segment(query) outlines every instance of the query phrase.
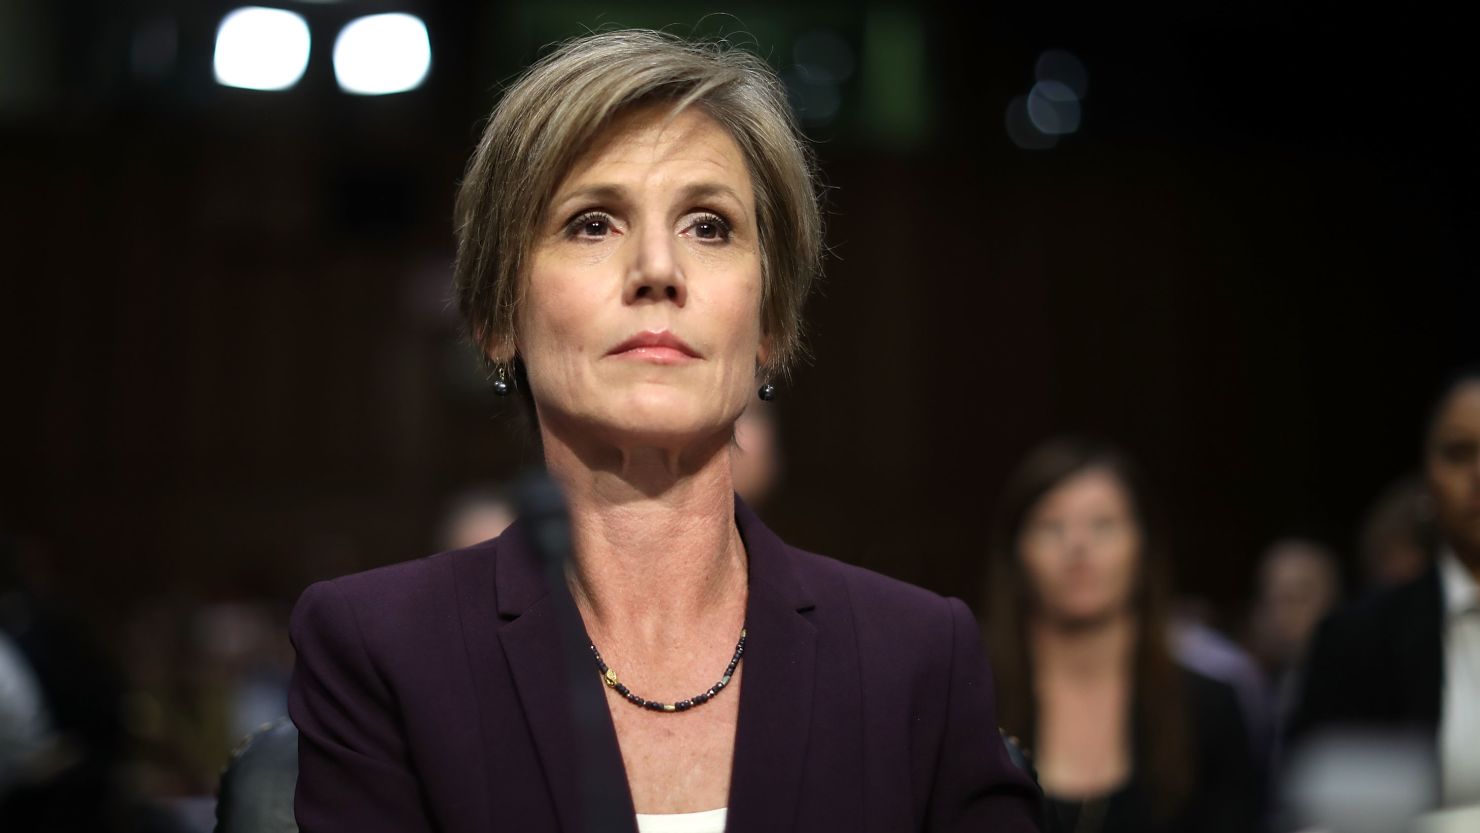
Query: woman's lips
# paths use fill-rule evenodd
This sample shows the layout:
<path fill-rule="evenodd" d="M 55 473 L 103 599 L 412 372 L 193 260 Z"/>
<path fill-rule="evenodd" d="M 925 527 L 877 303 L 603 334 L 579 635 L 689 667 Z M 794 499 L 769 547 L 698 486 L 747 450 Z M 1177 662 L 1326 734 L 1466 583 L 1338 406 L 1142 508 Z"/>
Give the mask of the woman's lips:
<path fill-rule="evenodd" d="M 691 361 L 695 358 L 673 348 L 661 347 L 638 347 L 612 354 L 614 358 L 645 361 L 656 364 L 676 364 Z"/>
<path fill-rule="evenodd" d="M 637 334 L 625 340 L 610 350 L 607 355 L 611 357 L 668 365 L 688 362 L 700 358 L 699 354 L 684 341 L 669 331 L 658 332 L 646 331 Z"/>

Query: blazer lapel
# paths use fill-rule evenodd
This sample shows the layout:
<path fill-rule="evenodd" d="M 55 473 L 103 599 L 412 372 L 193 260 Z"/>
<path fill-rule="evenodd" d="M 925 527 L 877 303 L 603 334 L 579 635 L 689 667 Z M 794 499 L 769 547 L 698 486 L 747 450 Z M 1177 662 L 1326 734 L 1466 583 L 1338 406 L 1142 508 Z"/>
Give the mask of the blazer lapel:
<path fill-rule="evenodd" d="M 590 692 L 572 690 L 561 658 L 568 647 L 563 644 L 558 614 L 560 601 L 551 590 L 522 524 L 516 523 L 500 538 L 495 580 L 499 616 L 507 621 L 497 633 L 554 802 L 561 829 L 572 832 L 607 831 L 636 833 L 635 814 L 617 741 L 596 670 L 576 685 L 590 685 Z M 602 808 L 596 818 L 585 819 L 585 809 Z"/>
<path fill-rule="evenodd" d="M 817 631 L 804 613 L 813 607 L 811 595 L 794 571 L 785 545 L 738 499 L 735 513 L 749 560 L 750 579 L 747 615 L 747 641 L 727 821 L 728 833 L 772 833 L 794 828 L 812 718 L 816 664 Z"/>
<path fill-rule="evenodd" d="M 1403 687 L 1402 718 L 1436 731 L 1440 720 L 1443 679 L 1443 641 L 1444 603 L 1438 568 L 1434 566 L 1422 577 L 1414 588 L 1415 592 L 1391 623 L 1398 642 L 1398 654 L 1404 671 L 1399 678 Z"/>

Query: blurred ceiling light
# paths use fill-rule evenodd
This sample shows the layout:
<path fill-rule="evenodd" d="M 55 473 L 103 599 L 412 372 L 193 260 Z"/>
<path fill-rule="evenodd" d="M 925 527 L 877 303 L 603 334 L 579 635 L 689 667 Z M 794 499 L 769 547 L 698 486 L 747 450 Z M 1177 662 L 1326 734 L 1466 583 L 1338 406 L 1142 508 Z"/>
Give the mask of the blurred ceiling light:
<path fill-rule="evenodd" d="M 300 15 L 289 11 L 262 7 L 244 7 L 232 11 L 223 18 L 217 32 L 214 60 L 215 79 L 224 86 L 258 90 L 282 90 L 290 88 L 303 76 L 308 64 L 311 41 L 308 25 Z"/>
<path fill-rule="evenodd" d="M 797 68 L 808 80 L 816 82 L 839 83 L 849 78 L 854 72 L 854 60 L 853 51 L 846 40 L 836 33 L 828 30 L 814 30 L 799 37 L 794 46 L 793 53 Z"/>
<path fill-rule="evenodd" d="M 1056 81 L 1039 81 L 1030 91 L 1026 104 L 1028 114 L 1033 126 L 1043 133 L 1050 135 L 1063 135 L 1075 132 L 1080 127 L 1081 111 L 1079 99 L 1067 85 Z"/>
<path fill-rule="evenodd" d="M 799 68 L 783 72 L 782 79 L 787 89 L 788 97 L 797 116 L 805 123 L 817 125 L 825 124 L 833 120 L 839 113 L 841 102 L 841 96 L 837 84 L 815 80 Z"/>
<path fill-rule="evenodd" d="M 418 87 L 428 74 L 431 60 L 431 51 L 426 27 L 421 19 L 406 13 L 389 13 L 361 17 L 348 23 L 337 37 L 333 51 L 333 62 L 337 80 L 341 88 L 347 92 L 366 95 L 379 95 L 407 91 Z"/>

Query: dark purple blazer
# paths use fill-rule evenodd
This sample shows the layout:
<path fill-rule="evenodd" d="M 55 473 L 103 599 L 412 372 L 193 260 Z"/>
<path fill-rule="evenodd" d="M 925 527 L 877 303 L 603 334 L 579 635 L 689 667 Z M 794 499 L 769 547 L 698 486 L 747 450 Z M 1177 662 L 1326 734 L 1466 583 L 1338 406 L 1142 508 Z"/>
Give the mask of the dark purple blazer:
<path fill-rule="evenodd" d="M 290 715 L 301 732 L 295 812 L 303 833 L 437 830 L 452 833 L 578 831 L 583 787 L 575 773 L 578 755 L 616 775 L 624 767 L 609 713 L 602 715 L 595 742 L 578 745 L 571 724 L 555 603 L 523 524 L 517 523 L 498 538 L 472 547 L 312 585 L 302 596 L 293 613 L 292 638 L 298 654 L 290 694 Z M 971 614 L 963 604 L 876 574 L 789 547 L 737 501 L 737 523 L 749 556 L 748 632 L 726 830 L 747 833 L 791 831 L 1037 831 L 1037 789 L 1009 760 L 996 728 L 992 676 Z M 616 829 L 636 833 L 630 795 L 624 789 Z M 594 667 L 584 685 L 602 686 Z"/>

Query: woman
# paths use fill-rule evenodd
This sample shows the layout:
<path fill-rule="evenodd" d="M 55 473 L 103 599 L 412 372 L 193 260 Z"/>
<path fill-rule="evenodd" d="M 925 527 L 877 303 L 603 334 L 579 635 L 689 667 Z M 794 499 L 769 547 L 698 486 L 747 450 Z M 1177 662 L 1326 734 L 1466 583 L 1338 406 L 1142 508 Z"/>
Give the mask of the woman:
<path fill-rule="evenodd" d="M 296 811 L 304 833 L 335 830 L 1030 830 L 1036 813 L 1032 783 L 1012 766 L 997 734 L 988 666 L 966 606 L 785 545 L 734 497 L 729 451 L 735 419 L 799 351 L 799 310 L 818 260 L 820 224 L 810 163 L 775 75 L 751 55 L 640 31 L 602 33 L 566 44 L 529 70 L 504 96 L 488 124 L 459 195 L 457 294 L 474 339 L 495 368 L 495 389 L 517 388 L 532 404 L 547 467 L 570 510 L 571 560 L 560 581 L 545 581 L 527 518 L 480 546 L 311 586 L 295 609 L 296 670 L 289 710 L 302 735 Z M 558 612 L 568 589 L 590 647 L 585 674 L 564 674 Z M 616 818 L 590 810 L 591 780 L 615 773 L 625 784 Z M 592 726 L 572 727 L 567 694 L 603 692 L 606 709 Z"/>
<path fill-rule="evenodd" d="M 1259 804 L 1250 746 L 1233 692 L 1228 686 L 1176 665 L 1169 650 L 1167 570 L 1136 470 L 1126 457 L 1112 448 L 1086 441 L 1059 440 L 1035 450 L 1008 482 L 993 533 L 988 610 L 1002 726 L 1029 751 L 1048 801 L 1051 828 L 1085 833 L 1119 831 L 1249 831 L 1255 824 Z"/>
<path fill-rule="evenodd" d="M 1371 594 L 1337 611 L 1319 626 L 1306 661 L 1299 700 L 1287 734 L 1292 766 L 1313 774 L 1327 768 L 1341 777 L 1353 756 L 1326 757 L 1331 738 L 1343 735 L 1371 744 L 1374 756 L 1394 761 L 1406 740 L 1420 752 L 1406 775 L 1436 770 L 1434 784 L 1409 784 L 1417 795 L 1397 795 L 1417 808 L 1480 809 L 1480 613 L 1480 366 L 1463 368 L 1446 379 L 1428 412 L 1422 450 L 1425 504 L 1438 539 L 1428 567 L 1415 579 Z M 1377 811 L 1403 805 L 1391 792 L 1369 798 Z M 1294 776 L 1292 801 L 1298 808 L 1314 797 L 1300 793 Z"/>

